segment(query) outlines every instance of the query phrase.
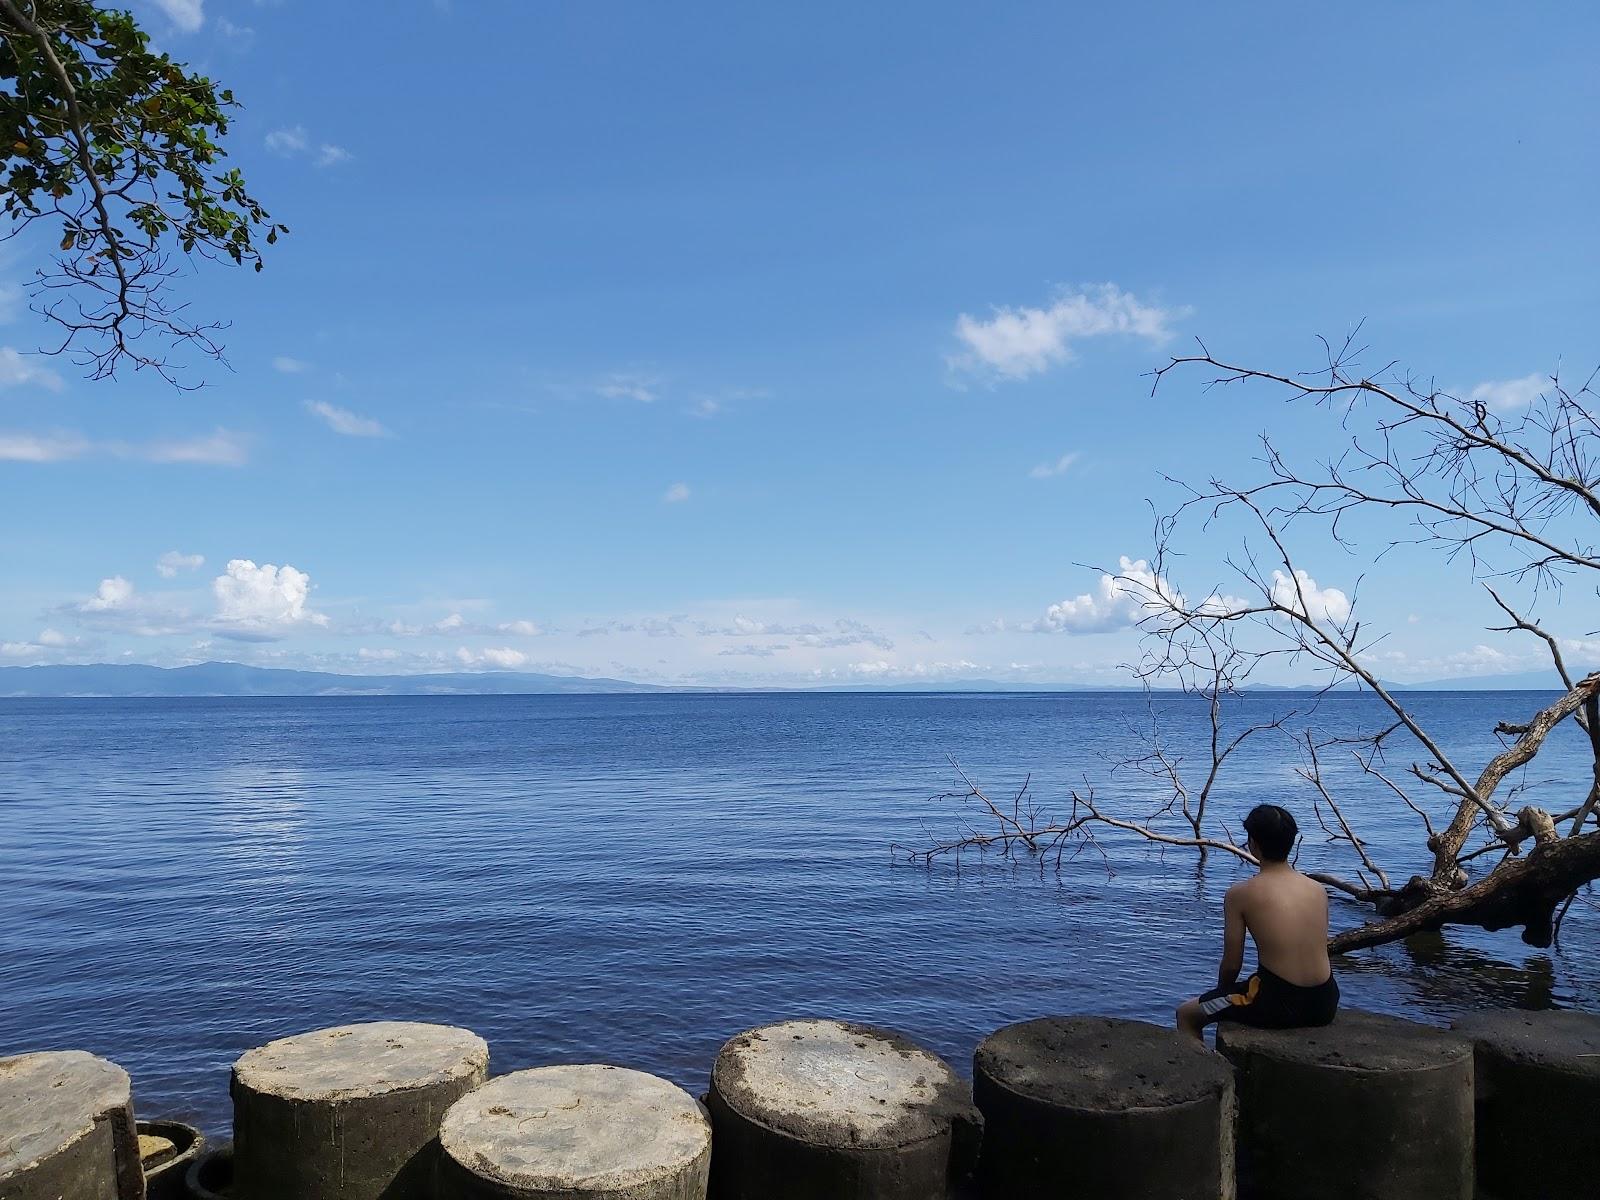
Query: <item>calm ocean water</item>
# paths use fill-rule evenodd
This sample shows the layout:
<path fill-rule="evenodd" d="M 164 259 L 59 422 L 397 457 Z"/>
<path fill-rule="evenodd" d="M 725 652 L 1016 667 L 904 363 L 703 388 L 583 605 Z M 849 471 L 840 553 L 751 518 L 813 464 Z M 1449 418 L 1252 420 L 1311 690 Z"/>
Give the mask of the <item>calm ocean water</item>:
<path fill-rule="evenodd" d="M 0 701 L 0 1054 L 75 1046 L 111 1057 L 132 1072 L 139 1111 L 226 1129 L 228 1065 L 245 1049 L 288 1033 L 368 1018 L 418 1019 L 466 1025 L 489 1039 L 495 1072 L 549 1062 L 602 1060 L 659 1072 L 699 1092 L 721 1041 L 746 1026 L 807 1013 L 887 1024 L 921 1039 L 966 1072 L 976 1042 L 1003 1023 L 1056 1011 L 1168 1019 L 1174 1000 L 1211 983 L 1220 941 L 1216 906 L 1236 866 L 1107 840 L 1114 876 L 1088 855 L 1059 876 L 990 859 L 928 870 L 893 863 L 888 846 L 952 827 L 949 754 L 998 794 L 1030 772 L 1045 802 L 1087 775 L 1131 810 L 1149 801 L 1149 782 L 1108 768 L 1140 748 L 1130 728 L 1146 710 L 1137 695 L 897 695 L 789 694 L 392 698 Z M 1468 1005 L 1600 1007 L 1600 912 L 1593 897 L 1572 909 L 1562 949 L 1533 952 L 1512 933 L 1453 931 L 1341 962 L 1346 1002 L 1441 1022 Z M 1531 713 L 1536 695 L 1464 693 L 1409 698 L 1474 771 L 1495 749 L 1493 722 Z M 1220 789 L 1216 811 L 1235 820 L 1263 798 L 1286 803 L 1310 823 L 1310 802 L 1287 744 L 1262 742 Z M 1412 818 L 1336 762 L 1350 811 L 1391 873 L 1402 878 L 1425 864 Z M 1566 729 L 1522 779 L 1551 806 L 1570 804 L 1589 777 L 1575 730 Z M 1191 700 L 1156 700 L 1174 746 L 1192 749 L 1205 715 Z M 1322 726 L 1352 731 L 1380 717 L 1369 697 L 1325 700 Z M 1310 836 L 1302 860 L 1347 866 Z M 1287 702 L 1267 695 L 1244 702 L 1254 714 Z M 1336 924 L 1357 923 L 1362 910 L 1335 904 Z"/>

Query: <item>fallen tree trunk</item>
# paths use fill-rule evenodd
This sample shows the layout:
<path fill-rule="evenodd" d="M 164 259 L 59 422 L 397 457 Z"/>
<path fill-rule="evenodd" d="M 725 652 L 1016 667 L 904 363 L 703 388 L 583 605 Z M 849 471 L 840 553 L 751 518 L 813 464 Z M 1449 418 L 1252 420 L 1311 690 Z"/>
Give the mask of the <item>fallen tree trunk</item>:
<path fill-rule="evenodd" d="M 1441 892 L 1398 915 L 1337 934 L 1328 942 L 1331 953 L 1344 953 L 1398 940 L 1419 932 L 1436 930 L 1448 924 L 1474 926 L 1493 931 L 1522 926 L 1522 940 L 1533 947 L 1548 947 L 1553 939 L 1555 909 L 1577 890 L 1600 877 L 1600 832 L 1575 836 L 1539 839 L 1525 856 L 1508 858 L 1482 879 L 1461 890 Z"/>

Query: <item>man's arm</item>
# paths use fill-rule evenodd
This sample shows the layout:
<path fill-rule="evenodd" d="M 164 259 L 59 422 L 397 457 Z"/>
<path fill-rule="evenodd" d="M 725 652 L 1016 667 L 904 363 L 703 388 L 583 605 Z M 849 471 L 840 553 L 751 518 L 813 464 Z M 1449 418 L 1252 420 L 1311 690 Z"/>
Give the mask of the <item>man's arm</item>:
<path fill-rule="evenodd" d="M 1236 885 L 1225 894 L 1224 905 L 1224 948 L 1218 972 L 1218 987 L 1228 988 L 1234 985 L 1242 968 L 1246 927 L 1243 912 L 1243 897 Z"/>

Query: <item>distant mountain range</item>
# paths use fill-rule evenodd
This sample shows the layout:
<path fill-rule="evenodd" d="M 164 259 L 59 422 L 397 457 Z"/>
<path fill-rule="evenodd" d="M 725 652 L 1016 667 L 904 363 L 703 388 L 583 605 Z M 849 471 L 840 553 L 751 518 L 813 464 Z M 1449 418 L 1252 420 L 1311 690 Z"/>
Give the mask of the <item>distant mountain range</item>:
<path fill-rule="evenodd" d="M 574 677 L 532 673 L 494 672 L 393 675 L 356 675 L 254 667 L 235 663 L 210 662 L 191 666 L 168 668 L 130 664 L 54 665 L 0 667 L 0 697 L 371 696 L 554 694 L 602 694 L 776 690 L 803 690 L 671 686 L 637 683 L 618 679 Z M 984 680 L 841 685 L 802 689 L 826 691 L 1049 692 L 1126 690 L 1113 685 L 1029 684 Z M 1511 675 L 1471 677 L 1389 687 L 1410 691 L 1560 690 L 1560 682 L 1552 670 Z"/>

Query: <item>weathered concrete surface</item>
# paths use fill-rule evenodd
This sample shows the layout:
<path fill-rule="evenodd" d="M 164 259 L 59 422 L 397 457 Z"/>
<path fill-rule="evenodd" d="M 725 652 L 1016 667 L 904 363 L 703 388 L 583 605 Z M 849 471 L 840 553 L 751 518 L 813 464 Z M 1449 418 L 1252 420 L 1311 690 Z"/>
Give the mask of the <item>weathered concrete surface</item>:
<path fill-rule="evenodd" d="M 1600 1110 L 1600 1015 L 1570 1011 L 1540 1012 L 1507 1011 L 1472 1014 L 1454 1023 L 1456 1030 L 1473 1041 L 1476 1067 L 1477 1159 L 1479 1194 L 1536 1196 L 1543 1200 L 1591 1200 L 1600 1190 L 1600 1138 L 1596 1138 L 1595 1119 Z"/>
<path fill-rule="evenodd" d="M 719 1200 L 909 1200 L 945 1196 L 972 1164 L 981 1123 L 966 1087 L 943 1060 L 897 1034 L 877 1028 L 829 1020 L 795 1020 L 748 1031 L 728 1041 L 717 1057 L 707 1102 L 717 1137 L 710 1193 Z"/>
<path fill-rule="evenodd" d="M 687 1093 L 662 1078 L 636 1071 L 603 1065 L 545 1067 L 517 1072 L 495 1079 L 451 1107 L 441 1127 L 440 1196 L 443 1200 L 704 1200 L 711 1158 L 712 1130 L 703 1108 Z"/>
<path fill-rule="evenodd" d="M 1312 1200 L 1469 1200 L 1473 1193 L 1473 1060 L 1471 1043 L 1458 1034 L 1395 1018 L 1342 1008 L 1332 1025 L 1312 1029 L 1261 1030 L 1225 1023 L 1218 1027 L 1218 1048 L 1239 1068 L 1238 1159 L 1240 1194 L 1245 1200 L 1291 1196 Z"/>
<path fill-rule="evenodd" d="M 233 1069 L 235 1190 L 241 1200 L 420 1200 L 431 1196 L 439 1124 L 448 1107 L 487 1078 L 488 1049 L 483 1040 L 468 1031 L 446 1026 L 400 1022 L 379 1022 L 326 1029 L 276 1041 L 244 1054 Z"/>
<path fill-rule="evenodd" d="M 118 1066 L 83 1051 L 35 1053 L 0 1059 L 0 1200 L 142 1200 L 144 1194 L 128 1075 Z"/>
<path fill-rule="evenodd" d="M 1144 1200 L 1227 1200 L 1234 1195 L 1233 1162 L 1234 1072 L 1224 1059 L 1175 1031 L 1142 1022 L 1094 1017 L 1051 1017 L 1012 1025 L 986 1038 L 974 1057 L 974 1096 L 986 1122 L 979 1174 L 985 1195 L 1117 1198 Z"/>

